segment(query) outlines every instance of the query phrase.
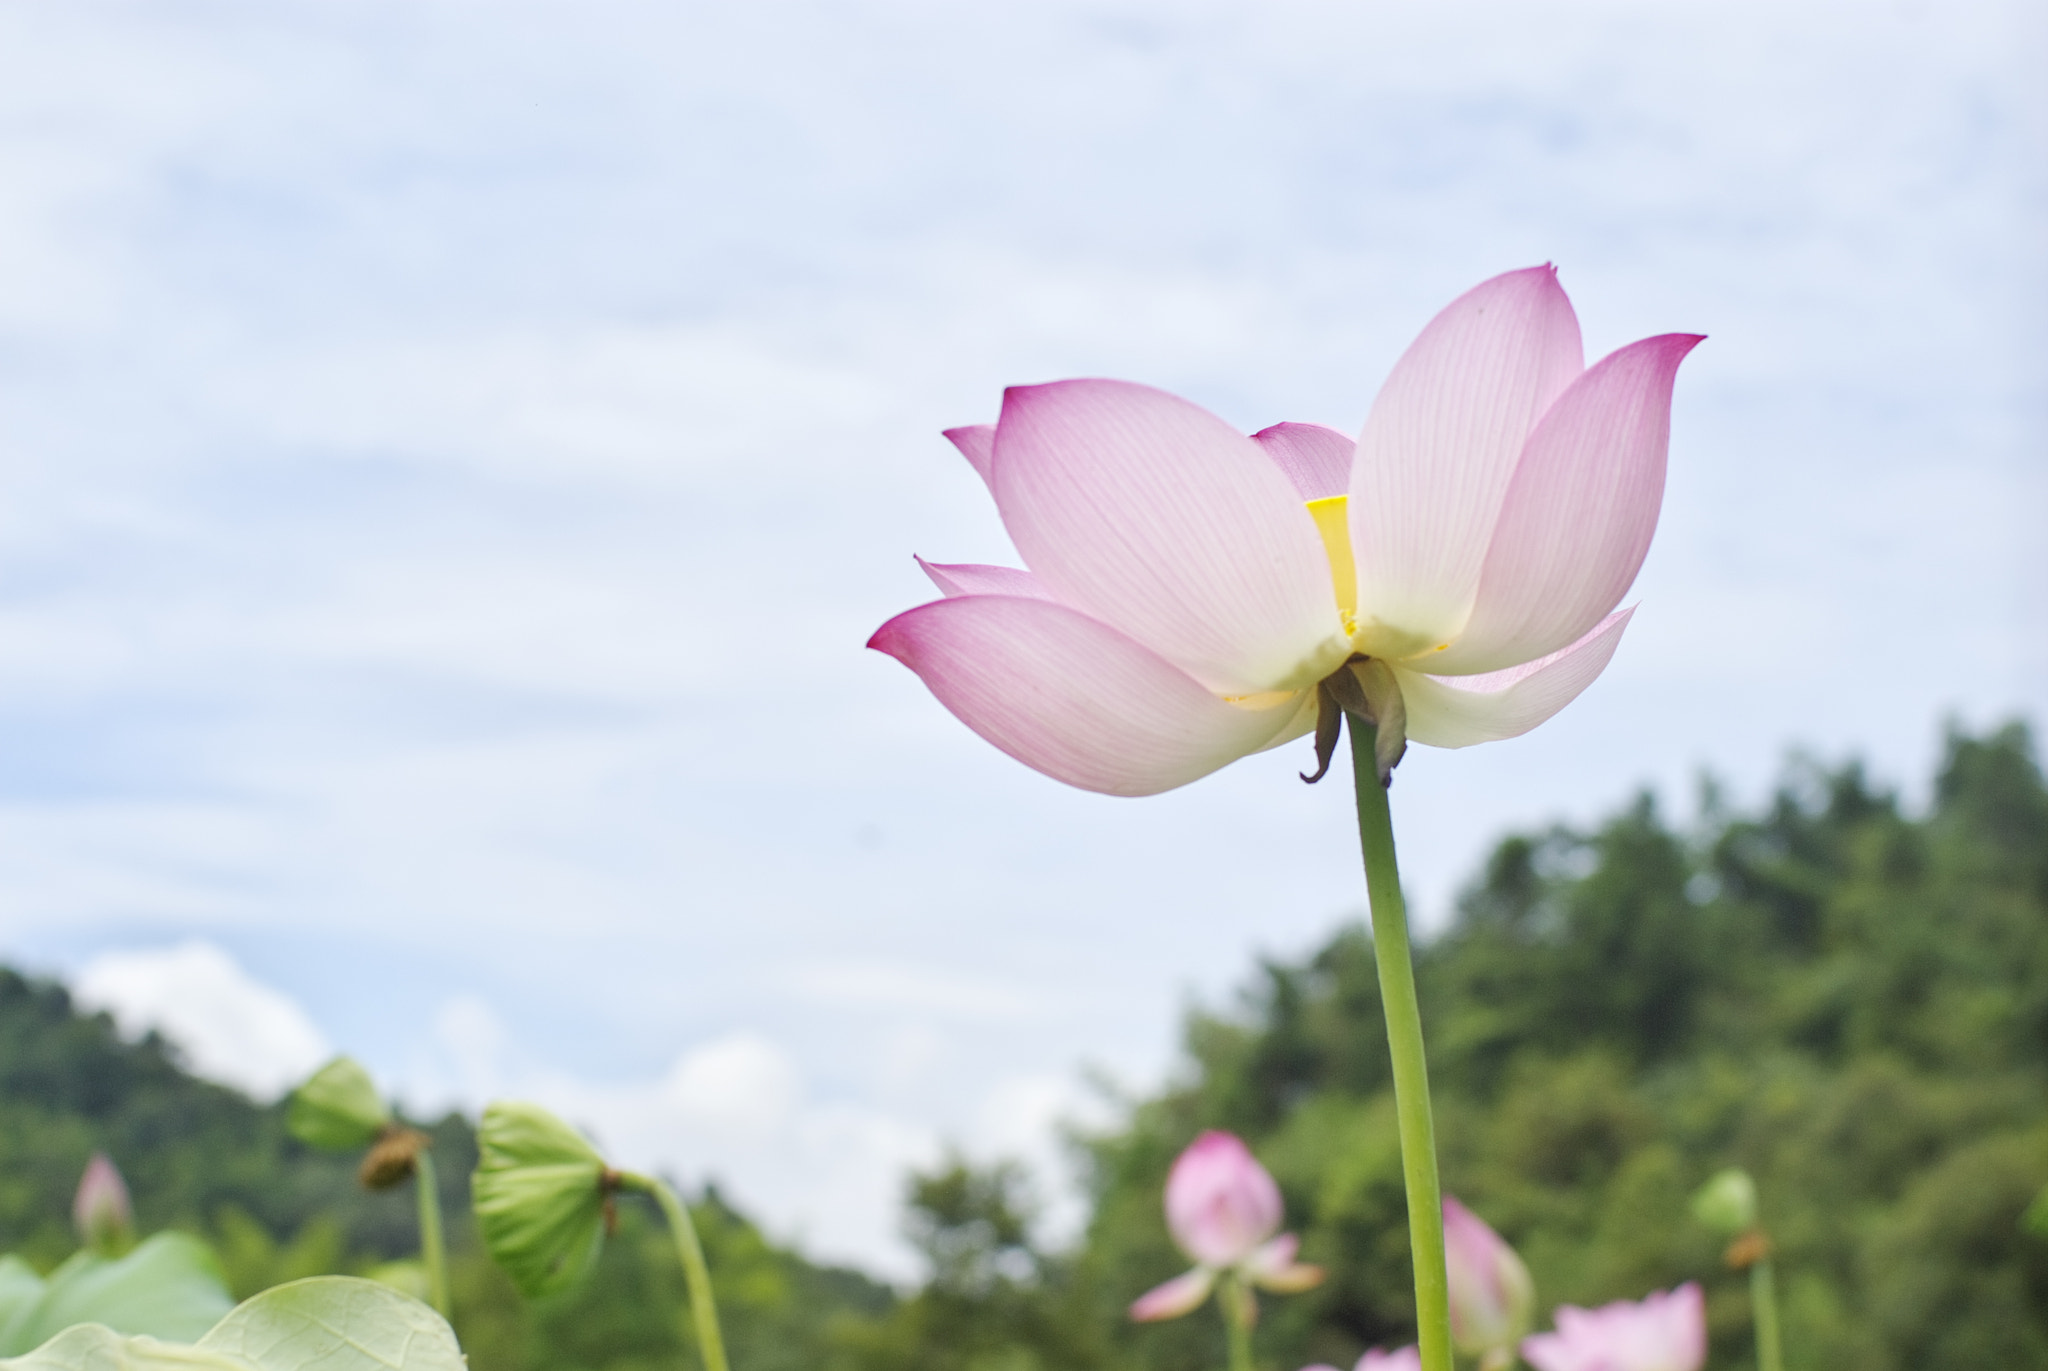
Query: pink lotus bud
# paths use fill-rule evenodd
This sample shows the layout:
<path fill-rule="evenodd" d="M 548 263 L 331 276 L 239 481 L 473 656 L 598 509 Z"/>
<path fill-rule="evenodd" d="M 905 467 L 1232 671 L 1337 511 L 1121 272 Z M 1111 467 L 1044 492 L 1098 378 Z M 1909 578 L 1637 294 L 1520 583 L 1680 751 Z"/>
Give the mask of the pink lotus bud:
<path fill-rule="evenodd" d="M 1538 1371 L 1699 1371 L 1707 1356 L 1703 1294 L 1698 1283 L 1688 1283 L 1668 1293 L 1653 1293 L 1641 1302 L 1618 1301 L 1594 1310 L 1562 1305 L 1555 1313 L 1556 1332 L 1528 1337 L 1521 1345 L 1522 1356 Z"/>
<path fill-rule="evenodd" d="M 1165 1208 L 1169 1229 L 1180 1248 L 1205 1267 L 1235 1268 L 1278 1230 L 1284 1213 L 1277 1185 L 1237 1136 L 1210 1129 L 1196 1138 L 1174 1163 L 1165 1188 Z"/>
<path fill-rule="evenodd" d="M 1514 1345 L 1533 1328 L 1535 1296 L 1531 1275 L 1515 1251 L 1489 1226 L 1453 1197 L 1445 1196 L 1443 1203 L 1451 1333 L 1454 1346 L 1466 1355 L 1479 1356 Z"/>
<path fill-rule="evenodd" d="M 133 1237 L 133 1217 L 130 1197 L 119 1171 L 105 1154 L 96 1152 L 91 1158 L 83 1174 L 74 1199 L 73 1214 L 75 1225 L 84 1247 L 104 1255 L 114 1255 L 129 1245 Z"/>

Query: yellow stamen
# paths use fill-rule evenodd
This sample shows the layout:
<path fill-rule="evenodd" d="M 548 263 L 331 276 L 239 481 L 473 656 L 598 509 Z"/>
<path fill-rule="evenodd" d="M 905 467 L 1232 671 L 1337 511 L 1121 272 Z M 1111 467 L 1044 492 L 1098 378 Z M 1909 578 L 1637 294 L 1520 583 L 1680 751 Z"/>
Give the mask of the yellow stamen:
<path fill-rule="evenodd" d="M 1315 522 L 1326 548 L 1338 607 L 1347 632 L 1354 632 L 1357 603 L 1356 569 L 1349 533 L 1347 511 L 1348 495 L 1336 495 L 1306 502 L 1306 507 Z"/>

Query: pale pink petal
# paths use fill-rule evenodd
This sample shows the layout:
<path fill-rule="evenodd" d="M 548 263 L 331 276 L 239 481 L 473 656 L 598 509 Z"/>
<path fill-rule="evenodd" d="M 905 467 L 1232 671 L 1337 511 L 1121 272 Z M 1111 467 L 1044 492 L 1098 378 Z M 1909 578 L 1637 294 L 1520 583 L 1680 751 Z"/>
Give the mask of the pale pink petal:
<path fill-rule="evenodd" d="M 956 448 L 988 485 L 993 488 L 993 449 L 995 425 L 973 425 L 946 430 L 942 433 Z"/>
<path fill-rule="evenodd" d="M 1410 740 L 1449 749 L 1518 736 L 1549 719 L 1576 698 L 1608 665 L 1634 607 L 1613 613 L 1578 641 L 1543 658 L 1499 672 L 1446 679 L 1395 666 L 1405 706 L 1407 736 Z"/>
<path fill-rule="evenodd" d="M 1194 1310 L 1206 1299 L 1215 1281 L 1216 1273 L 1207 1268 L 1199 1267 L 1156 1287 L 1130 1305 L 1129 1317 L 1135 1321 L 1146 1322 L 1180 1317 Z"/>
<path fill-rule="evenodd" d="M 1288 477 L 1303 502 L 1345 494 L 1348 489 L 1350 467 L 1356 446 L 1353 439 L 1333 429 L 1308 423 L 1283 422 L 1251 435 Z"/>
<path fill-rule="evenodd" d="M 1443 1198 L 1444 1226 L 1451 1334 L 1458 1351 L 1475 1356 L 1514 1346 L 1533 1324 L 1536 1297 L 1530 1275 L 1517 1253 L 1483 1220 L 1450 1195 Z"/>
<path fill-rule="evenodd" d="M 968 595 L 998 595 L 1048 599 L 1055 598 L 1028 570 L 980 564 L 934 564 L 916 556 L 917 563 L 943 594 L 950 598 Z"/>
<path fill-rule="evenodd" d="M 1317 692 L 1312 689 L 1299 692 L 1295 717 L 1259 750 L 1269 750 L 1299 739 L 1313 732 L 1318 721 L 1319 705 Z"/>
<path fill-rule="evenodd" d="M 1178 787 L 1258 749 L 1295 718 L 1300 702 L 1289 696 L 1264 709 L 1241 708 L 1215 696 L 1169 662 L 1102 623 L 1054 601 L 1019 597 L 969 596 L 934 602 L 896 616 L 875 633 L 868 645 L 909 665 L 948 709 L 997 748 L 1054 778 L 1084 789 L 1118 795 L 1151 794 Z"/>
<path fill-rule="evenodd" d="M 1284 1233 L 1260 1245 L 1239 1263 L 1239 1269 L 1249 1276 L 1256 1277 L 1284 1270 L 1294 1265 L 1299 1248 L 1299 1237 L 1291 1233 Z"/>
<path fill-rule="evenodd" d="M 1490 671 L 1545 655 L 1581 636 L 1616 605 L 1636 577 L 1654 534 L 1664 490 L 1672 392 L 1677 367 L 1701 336 L 1673 334 L 1643 340 L 1609 355 L 1572 384 L 1539 421 L 1515 472 L 1487 555 L 1470 623 L 1448 650 L 1425 665 L 1433 675 Z"/>
<path fill-rule="evenodd" d="M 1212 1129 L 1199 1135 L 1174 1163 L 1165 1188 L 1165 1208 L 1169 1228 L 1181 1249 L 1207 1267 L 1232 1268 L 1243 1262 L 1278 1229 L 1283 1215 L 1281 1197 L 1274 1180 L 1237 1136 Z"/>
<path fill-rule="evenodd" d="M 1360 651 L 1401 658 L 1451 640 L 1466 625 L 1499 512 L 1525 441 L 1547 407 L 1583 369 L 1578 323 L 1551 266 L 1506 273 L 1476 287 L 1437 315 L 1398 362 L 1370 411 L 1350 473 L 1348 515 L 1359 582 Z"/>
<path fill-rule="evenodd" d="M 1063 601 L 1120 629 L 1222 695 L 1311 687 L 1347 655 L 1322 538 L 1290 482 L 1258 444 L 1191 403 L 1157 390 L 1124 382 L 1081 380 L 1007 390 L 995 440 L 994 491 L 999 510 L 1026 565 Z"/>
<path fill-rule="evenodd" d="M 1376 1349 L 1365 1351 L 1353 1371 L 1421 1371 L 1419 1348 L 1415 1345 L 1410 1345 L 1391 1352 L 1381 1352 Z"/>
<path fill-rule="evenodd" d="M 1640 1302 L 1619 1301 L 1591 1310 L 1564 1305 L 1555 1312 L 1555 1332 L 1528 1337 L 1521 1343 L 1521 1355 L 1539 1371 L 1699 1371 L 1707 1352 L 1703 1294 L 1697 1283 L 1688 1283 L 1672 1291 L 1655 1293 Z"/>

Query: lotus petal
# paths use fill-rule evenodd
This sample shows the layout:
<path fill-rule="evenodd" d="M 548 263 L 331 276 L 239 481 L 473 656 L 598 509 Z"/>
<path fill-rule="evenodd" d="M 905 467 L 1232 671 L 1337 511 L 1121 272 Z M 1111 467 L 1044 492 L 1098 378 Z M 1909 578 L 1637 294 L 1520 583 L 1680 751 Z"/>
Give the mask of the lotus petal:
<path fill-rule="evenodd" d="M 946 430 L 942 433 L 955 447 L 987 484 L 993 487 L 993 450 L 995 425 L 973 425 Z"/>
<path fill-rule="evenodd" d="M 950 598 L 968 595 L 1000 595 L 1047 599 L 1055 598 L 1028 570 L 980 564 L 935 564 L 918 557 L 916 561 L 943 594 Z"/>
<path fill-rule="evenodd" d="M 1371 408 L 1350 473 L 1348 513 L 1359 587 L 1360 651 L 1399 659 L 1452 640 L 1468 621 L 1499 512 L 1526 441 L 1541 414 L 1584 368 L 1577 320 L 1551 266 L 1506 273 L 1474 288 L 1437 315 L 1398 362 Z"/>
<path fill-rule="evenodd" d="M 1121 630 L 1221 695 L 1309 688 L 1347 655 L 1322 538 L 1291 483 L 1260 446 L 1196 405 L 1148 387 L 1115 381 L 1078 380 L 1008 390 L 996 434 L 993 491 L 1006 526 L 1026 565 L 1061 601 Z"/>
<path fill-rule="evenodd" d="M 1610 615 L 1579 641 L 1542 658 L 1500 672 L 1446 679 L 1395 666 L 1406 709 L 1408 739 L 1450 749 L 1519 735 L 1548 720 L 1579 695 L 1608 665 L 1634 607 Z"/>
<path fill-rule="evenodd" d="M 1350 468 L 1356 448 L 1355 440 L 1335 430 L 1314 424 L 1283 422 L 1251 435 L 1290 479 L 1303 503 L 1344 494 L 1348 491 Z"/>
<path fill-rule="evenodd" d="M 897 616 L 878 630 L 867 645 L 894 657 L 916 672 L 949 710 L 994 746 L 1049 776 L 1083 789 L 1118 795 L 1150 794 L 1176 788 L 1262 747 L 1297 718 L 1301 702 L 1293 695 L 1280 695 L 1263 707 L 1242 707 L 1219 698 L 1171 663 L 1115 629 L 1060 603 L 1024 597 L 971 595 L 934 602 Z"/>
<path fill-rule="evenodd" d="M 1672 391 L 1678 365 L 1701 336 L 1674 334 L 1642 340 L 1604 358 L 1570 386 L 1536 425 L 1510 486 L 1488 553 L 1471 619 L 1459 639 L 1425 667 L 1433 674 L 1452 675 L 1491 671 L 1546 655 L 1582 636 L 1617 604 L 1636 577 L 1654 534 L 1664 489 Z"/>

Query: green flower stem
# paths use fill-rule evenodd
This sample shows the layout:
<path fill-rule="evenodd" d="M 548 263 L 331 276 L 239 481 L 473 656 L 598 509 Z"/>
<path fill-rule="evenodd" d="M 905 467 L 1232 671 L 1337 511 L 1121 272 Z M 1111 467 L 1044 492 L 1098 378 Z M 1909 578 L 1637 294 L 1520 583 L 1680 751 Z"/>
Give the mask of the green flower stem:
<path fill-rule="evenodd" d="M 1251 1341 L 1252 1323 L 1255 1316 L 1254 1298 L 1239 1276 L 1225 1275 L 1218 1295 L 1228 1334 L 1229 1371 L 1255 1371 Z"/>
<path fill-rule="evenodd" d="M 1782 1371 L 1783 1365 L 1779 1331 L 1778 1312 L 1773 1266 L 1767 1258 L 1753 1264 L 1750 1269 L 1750 1278 L 1754 1325 L 1759 1371 Z"/>
<path fill-rule="evenodd" d="M 1370 904 L 1375 953 L 1393 1072 L 1413 1261 L 1421 1371 L 1453 1371 L 1442 1208 L 1425 1053 L 1404 902 L 1400 885 L 1386 789 L 1379 779 L 1375 725 L 1355 714 L 1349 716 L 1361 845 Z"/>
<path fill-rule="evenodd" d="M 437 1173 L 430 1151 L 423 1147 L 413 1159 L 422 1260 L 425 1269 L 430 1304 L 446 1319 L 452 1318 Z"/>
<path fill-rule="evenodd" d="M 650 1194 L 661 1208 L 669 1224 L 685 1274 L 696 1337 L 705 1371 L 729 1371 L 708 1268 L 692 1221 L 687 1210 L 671 1188 L 659 1180 L 631 1173 L 620 1173 L 620 1186 Z"/>

